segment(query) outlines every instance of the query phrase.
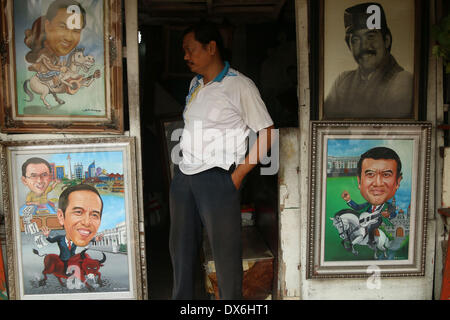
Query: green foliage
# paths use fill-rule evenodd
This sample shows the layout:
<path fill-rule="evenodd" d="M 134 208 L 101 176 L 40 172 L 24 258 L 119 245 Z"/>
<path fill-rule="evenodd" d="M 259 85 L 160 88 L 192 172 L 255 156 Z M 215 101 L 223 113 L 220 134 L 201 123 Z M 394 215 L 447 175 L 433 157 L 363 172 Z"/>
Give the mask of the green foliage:
<path fill-rule="evenodd" d="M 409 236 L 408 234 L 402 242 L 399 249 L 397 250 L 396 254 L 399 256 L 408 257 L 409 245 Z"/>
<path fill-rule="evenodd" d="M 409 243 L 409 236 L 408 234 L 402 242 L 400 247 L 402 248 L 404 247 L 408 247 Z"/>
<path fill-rule="evenodd" d="M 442 18 L 438 24 L 432 26 L 431 33 L 433 38 L 436 42 L 436 45 L 433 46 L 432 51 L 433 55 L 441 59 L 442 57 L 445 68 L 445 73 L 450 73 L 450 15 L 445 16 L 447 17 Z"/>

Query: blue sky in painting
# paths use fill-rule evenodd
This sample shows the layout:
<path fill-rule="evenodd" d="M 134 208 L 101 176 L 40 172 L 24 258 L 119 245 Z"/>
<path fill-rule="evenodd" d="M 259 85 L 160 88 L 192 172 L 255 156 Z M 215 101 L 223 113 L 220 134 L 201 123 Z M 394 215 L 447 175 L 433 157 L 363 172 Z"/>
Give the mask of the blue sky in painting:
<path fill-rule="evenodd" d="M 124 170 L 123 166 L 124 162 L 122 151 L 98 151 L 96 152 L 78 152 L 46 154 L 32 154 L 20 155 L 17 157 L 18 163 L 18 170 L 27 159 L 33 157 L 39 157 L 44 159 L 51 163 L 55 163 L 56 166 L 64 166 L 65 174 L 68 175 L 68 162 L 67 157 L 70 153 L 72 169 L 74 175 L 74 165 L 79 163 L 83 165 L 83 171 L 86 171 L 89 165 L 95 161 L 95 168 L 99 167 L 106 170 L 107 173 L 113 173 L 124 174 Z M 119 223 L 125 221 L 126 213 L 126 206 L 124 194 L 101 194 L 104 203 L 103 216 L 99 232 L 103 230 L 114 228 Z M 19 193 L 19 203 L 22 204 L 25 202 L 25 197 L 29 191 L 21 182 L 18 183 Z"/>
<path fill-rule="evenodd" d="M 68 162 L 67 158 L 69 154 L 70 154 L 72 167 L 72 173 L 74 173 L 73 165 L 81 163 L 83 166 L 84 171 L 86 171 L 88 166 L 95 160 L 95 166 L 104 169 L 109 173 L 118 173 L 123 174 L 123 163 L 122 152 L 78 152 L 78 153 L 68 153 L 54 154 L 50 155 L 47 159 L 48 161 L 57 165 L 64 165 L 66 169 L 66 175 L 67 173 Z"/>

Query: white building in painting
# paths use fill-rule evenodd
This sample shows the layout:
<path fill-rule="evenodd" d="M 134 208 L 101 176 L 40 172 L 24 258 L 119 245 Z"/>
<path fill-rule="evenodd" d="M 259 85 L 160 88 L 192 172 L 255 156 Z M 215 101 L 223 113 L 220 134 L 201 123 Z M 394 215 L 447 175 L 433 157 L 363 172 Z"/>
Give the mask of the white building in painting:
<path fill-rule="evenodd" d="M 68 177 L 66 177 L 70 180 L 72 179 L 71 158 L 69 153 L 67 157 L 68 163 Z"/>
<path fill-rule="evenodd" d="M 396 217 L 389 220 L 392 224 L 392 226 L 386 226 L 386 230 L 392 234 L 392 236 L 397 237 L 404 237 L 410 234 L 410 220 L 408 214 L 405 214 L 403 210 L 401 209 L 400 209 Z"/>
<path fill-rule="evenodd" d="M 90 245 L 90 249 L 115 253 L 120 253 L 118 252 L 126 253 L 126 249 L 124 250 L 127 244 L 127 240 L 126 223 L 122 222 L 117 224 L 115 228 L 105 230 L 99 233 L 104 235 L 103 236 L 102 240 L 97 242 Z"/>

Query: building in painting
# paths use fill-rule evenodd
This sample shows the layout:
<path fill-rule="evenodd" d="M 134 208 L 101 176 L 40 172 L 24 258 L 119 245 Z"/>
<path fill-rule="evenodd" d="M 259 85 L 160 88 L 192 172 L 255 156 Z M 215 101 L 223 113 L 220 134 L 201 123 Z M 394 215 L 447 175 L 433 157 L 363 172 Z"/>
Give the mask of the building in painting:
<path fill-rule="evenodd" d="M 81 179 L 79 180 L 83 179 L 83 165 L 80 163 L 76 164 L 75 164 L 74 168 L 75 174 L 76 179 Z"/>
<path fill-rule="evenodd" d="M 96 172 L 95 161 L 93 161 L 88 167 L 87 174 L 86 178 L 91 178 L 96 177 Z"/>
<path fill-rule="evenodd" d="M 124 185 L 122 181 L 115 181 L 111 189 L 112 192 L 120 193 L 124 193 Z"/>
<path fill-rule="evenodd" d="M 327 161 L 327 177 L 355 176 L 357 175 L 357 166 L 360 156 L 350 157 L 340 157 L 328 156 Z"/>
<path fill-rule="evenodd" d="M 63 166 L 55 166 L 56 175 L 56 179 L 62 180 L 65 176 L 65 167 Z"/>
<path fill-rule="evenodd" d="M 126 226 L 126 222 L 122 222 L 118 224 L 114 228 L 101 231 L 101 234 L 103 234 L 103 237 L 101 241 L 95 242 L 91 244 L 90 249 L 110 252 L 115 253 L 126 253 L 127 237 Z"/>
<path fill-rule="evenodd" d="M 67 157 L 68 163 L 68 174 L 67 178 L 70 179 L 74 178 L 72 176 L 72 171 L 71 160 L 70 153 Z"/>
<path fill-rule="evenodd" d="M 53 180 L 56 179 L 56 167 L 55 163 L 49 163 L 51 168 L 50 173 L 52 177 Z"/>
<path fill-rule="evenodd" d="M 410 219 L 407 213 L 405 213 L 401 208 L 398 212 L 397 216 L 395 218 L 388 220 L 390 221 L 392 225 L 391 226 L 387 226 L 385 227 L 388 232 L 392 234 L 392 236 L 397 237 L 404 237 L 409 235 L 410 233 Z"/>

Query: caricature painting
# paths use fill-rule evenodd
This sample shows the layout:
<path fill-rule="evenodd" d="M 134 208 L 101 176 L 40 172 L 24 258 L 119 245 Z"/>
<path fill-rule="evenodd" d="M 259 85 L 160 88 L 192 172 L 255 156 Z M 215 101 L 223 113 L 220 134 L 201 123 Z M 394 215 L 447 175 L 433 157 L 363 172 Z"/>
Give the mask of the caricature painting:
<path fill-rule="evenodd" d="M 107 111 L 105 93 L 105 64 L 104 33 L 104 2 L 100 0 L 39 0 L 35 1 L 23 0 L 15 0 L 13 4 L 14 34 L 16 62 L 15 67 L 17 95 L 17 106 L 15 111 L 18 117 L 50 117 L 54 116 L 58 117 L 69 116 L 73 117 L 94 116 L 104 117 Z"/>
<path fill-rule="evenodd" d="M 123 150 L 111 148 L 86 150 L 80 149 L 31 151 L 13 153 L 14 163 L 13 171 L 14 193 L 13 213 L 17 212 L 17 233 L 19 256 L 20 280 L 24 297 L 45 297 L 49 295 L 62 294 L 76 295 L 105 293 L 126 294 L 133 289 L 130 267 L 130 250 L 129 205 L 130 190 L 127 186 L 127 172 L 126 156 Z"/>
<path fill-rule="evenodd" d="M 412 174 L 413 170 L 415 145 L 413 139 L 378 139 L 340 138 L 327 140 L 326 165 L 326 175 L 324 179 L 326 186 L 324 229 L 325 241 L 324 260 L 328 262 L 357 261 L 408 260 L 410 252 L 410 237 L 413 233 L 414 211 L 414 201 L 412 192 L 415 182 Z"/>

